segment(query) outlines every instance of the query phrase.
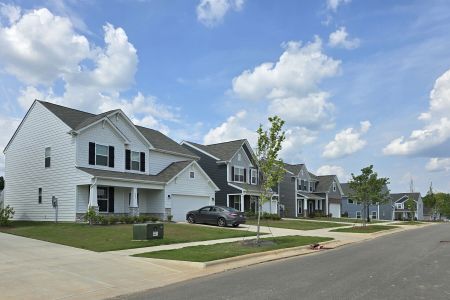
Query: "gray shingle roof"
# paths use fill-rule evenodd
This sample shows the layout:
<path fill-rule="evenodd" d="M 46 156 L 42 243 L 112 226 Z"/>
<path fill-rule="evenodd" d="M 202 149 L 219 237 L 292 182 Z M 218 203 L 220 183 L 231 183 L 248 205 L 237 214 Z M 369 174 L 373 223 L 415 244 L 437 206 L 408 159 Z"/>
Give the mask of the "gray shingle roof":
<path fill-rule="evenodd" d="M 345 196 L 349 196 L 351 194 L 351 190 L 348 183 L 341 183 L 341 187 L 343 192 Z"/>
<path fill-rule="evenodd" d="M 187 155 L 196 158 L 198 157 L 190 151 L 166 136 L 160 132 L 156 130 L 136 125 L 136 127 L 142 134 L 155 148 L 171 152 Z"/>
<path fill-rule="evenodd" d="M 324 175 L 320 176 L 317 176 L 317 180 L 319 181 L 316 188 L 316 192 L 320 193 L 321 192 L 328 192 L 333 181 L 335 177 L 335 175 Z"/>
<path fill-rule="evenodd" d="M 121 111 L 118 109 L 108 111 L 97 115 L 66 107 L 48 102 L 38 100 L 38 102 L 42 104 L 72 129 L 77 130 L 82 128 L 116 111 Z M 193 158 L 197 158 L 194 154 L 157 130 L 147 128 L 135 125 L 135 126 L 150 143 L 157 149 L 184 155 L 187 155 Z"/>
<path fill-rule="evenodd" d="M 231 182 L 230 185 L 235 186 L 236 186 L 242 189 L 246 192 L 251 193 L 260 193 L 261 191 L 261 185 L 253 185 L 246 183 Z"/>
<path fill-rule="evenodd" d="M 104 170 L 90 168 L 78 167 L 80 170 L 96 177 L 110 178 L 117 179 L 138 180 L 151 182 L 155 182 L 166 183 L 179 173 L 190 164 L 194 160 L 189 160 L 187 161 L 175 162 L 171 164 L 157 175 L 153 175 L 137 174 L 125 172 L 120 172 Z"/>
<path fill-rule="evenodd" d="M 214 144 L 204 145 L 192 142 L 187 142 L 190 144 L 218 158 L 223 161 L 229 161 L 234 155 L 238 150 L 246 141 L 245 139 L 236 140 L 220 143 Z"/>
<path fill-rule="evenodd" d="M 400 199 L 405 195 L 409 197 L 410 195 L 415 201 L 419 201 L 418 200 L 420 196 L 420 193 L 391 193 L 390 196 L 392 203 L 394 203 Z"/>
<path fill-rule="evenodd" d="M 320 200 L 324 199 L 324 198 L 318 195 L 311 193 L 300 191 L 296 193 L 299 195 L 305 197 L 309 199 Z"/>
<path fill-rule="evenodd" d="M 301 170 L 304 165 L 305 164 L 298 164 L 294 165 L 286 163 L 284 163 L 284 166 L 286 170 L 294 174 L 294 175 L 298 175 L 299 174 Z"/>

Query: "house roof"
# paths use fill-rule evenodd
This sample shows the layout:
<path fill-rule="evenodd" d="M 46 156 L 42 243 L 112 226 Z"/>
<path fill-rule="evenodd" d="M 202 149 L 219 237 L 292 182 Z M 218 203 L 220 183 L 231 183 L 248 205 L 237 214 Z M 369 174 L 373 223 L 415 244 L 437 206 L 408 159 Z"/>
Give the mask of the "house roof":
<path fill-rule="evenodd" d="M 161 183 L 165 183 L 169 182 L 172 178 L 178 174 L 190 164 L 191 164 L 193 160 L 184 161 L 176 162 L 172 163 L 158 174 L 157 175 L 153 175 L 137 174 L 125 172 L 120 172 L 105 170 L 81 167 L 76 167 L 80 170 L 96 177 L 110 178 L 114 179 L 131 180 L 137 180 L 144 181 Z"/>
<path fill-rule="evenodd" d="M 297 164 L 293 165 L 293 164 L 284 163 L 284 166 L 286 170 L 294 174 L 294 175 L 298 175 L 299 174 L 301 170 L 304 165 L 305 164 Z"/>
<path fill-rule="evenodd" d="M 136 125 L 135 126 L 149 142 L 157 149 L 165 150 L 165 151 L 177 153 L 186 155 L 194 158 L 198 158 L 197 156 L 187 149 L 166 136 L 160 132 L 156 130 Z"/>
<path fill-rule="evenodd" d="M 322 192 L 328 192 L 332 183 L 335 178 L 335 175 L 322 175 L 320 176 L 316 176 L 316 179 L 319 181 L 315 192 L 319 193 Z"/>
<path fill-rule="evenodd" d="M 418 193 L 392 193 L 390 194 L 391 200 L 394 203 L 401 199 L 405 196 L 409 197 L 410 196 L 416 201 L 418 201 L 420 196 L 420 193 L 416 192 Z M 402 202 L 403 202 L 407 200 L 406 198 L 405 200 L 399 201 Z"/>
<path fill-rule="evenodd" d="M 350 187 L 348 183 L 341 183 L 341 187 L 343 192 L 345 196 L 349 196 L 350 195 L 352 190 L 351 191 Z"/>
<path fill-rule="evenodd" d="M 314 195 L 316 194 L 300 191 L 302 192 L 298 191 L 300 192 L 297 192 L 297 194 L 303 197 L 306 197 L 308 199 L 318 200 L 322 200 L 324 198 L 318 195 Z"/>
<path fill-rule="evenodd" d="M 232 182 L 228 184 L 233 187 L 237 187 L 245 192 L 250 193 L 254 193 L 258 194 L 261 193 L 261 185 L 254 185 L 246 183 Z"/>
<path fill-rule="evenodd" d="M 188 143 L 211 155 L 216 157 L 223 161 L 228 161 L 232 158 L 242 145 L 246 143 L 246 139 L 237 140 L 220 143 L 205 145 L 200 144 L 188 141 Z"/>
<path fill-rule="evenodd" d="M 85 127 L 103 118 L 116 111 L 120 111 L 120 109 L 111 110 L 100 114 L 94 114 L 70 108 L 48 102 L 37 100 L 40 103 L 54 114 L 73 130 L 77 130 Z M 134 125 L 155 149 L 161 150 L 192 157 L 193 158 L 197 158 L 195 155 L 162 133 L 156 130 L 140 126 Z"/>

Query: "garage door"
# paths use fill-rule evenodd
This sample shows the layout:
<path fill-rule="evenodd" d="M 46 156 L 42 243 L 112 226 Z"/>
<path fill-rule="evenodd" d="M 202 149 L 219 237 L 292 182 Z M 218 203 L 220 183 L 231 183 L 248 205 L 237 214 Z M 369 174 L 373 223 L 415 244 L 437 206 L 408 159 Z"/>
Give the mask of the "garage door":
<path fill-rule="evenodd" d="M 172 207 L 171 211 L 173 216 L 174 221 L 186 221 L 186 214 L 188 211 L 195 210 L 199 209 L 204 206 L 210 205 L 210 201 L 209 197 L 198 196 L 178 195 L 172 195 Z"/>
<path fill-rule="evenodd" d="M 334 217 L 340 218 L 341 216 L 341 211 L 340 204 L 332 203 L 330 203 L 329 206 L 329 213 L 331 213 L 333 218 Z"/>

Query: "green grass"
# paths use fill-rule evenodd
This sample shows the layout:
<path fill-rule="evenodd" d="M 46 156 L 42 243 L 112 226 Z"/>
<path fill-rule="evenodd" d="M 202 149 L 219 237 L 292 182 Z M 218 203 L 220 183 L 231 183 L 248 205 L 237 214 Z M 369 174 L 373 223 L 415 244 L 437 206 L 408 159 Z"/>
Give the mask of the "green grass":
<path fill-rule="evenodd" d="M 390 230 L 396 228 L 398 228 L 398 226 L 383 225 L 370 225 L 365 227 L 361 226 L 355 226 L 347 228 L 340 228 L 332 230 L 330 231 L 335 232 L 340 232 L 359 233 L 372 233 L 381 231 Z"/>
<path fill-rule="evenodd" d="M 352 223 L 359 224 L 357 223 L 362 223 L 362 219 L 348 218 L 343 217 L 339 218 L 331 217 L 333 218 L 319 217 L 318 218 L 314 218 L 311 220 L 317 220 L 326 221 L 337 222 Z M 386 221 L 375 220 L 371 220 L 370 224 L 376 224 L 385 222 Z"/>
<path fill-rule="evenodd" d="M 57 224 L 45 222 L 13 222 L 11 227 L 0 227 L 1 232 L 7 233 L 65 245 L 99 252 L 153 246 L 178 243 L 248 236 L 254 236 L 255 234 L 251 232 L 214 227 L 208 227 L 185 224 L 164 223 L 164 239 L 145 241 L 132 241 L 132 224 L 127 224 L 104 226 L 100 225 L 90 226 L 86 224 L 64 223 Z"/>
<path fill-rule="evenodd" d="M 226 243 L 210 245 L 194 246 L 178 249 L 144 253 L 133 255 L 139 257 L 164 259 L 200 262 L 204 262 L 239 256 L 247 254 L 263 252 L 273 250 L 300 246 L 332 240 L 331 238 L 304 236 L 286 236 L 282 237 L 263 239 L 264 240 L 274 241 L 274 244 L 258 246 L 246 244 L 239 242 Z"/>
<path fill-rule="evenodd" d="M 324 228 L 329 228 L 345 226 L 347 225 L 343 224 L 329 222 L 319 222 L 299 220 L 281 220 L 277 221 L 273 220 L 261 220 L 261 226 L 268 226 L 272 227 L 292 229 L 301 230 L 312 230 Z M 247 220 L 246 224 L 253 225 L 257 225 L 257 220 L 251 219 Z"/>
<path fill-rule="evenodd" d="M 391 224 L 398 225 L 420 225 L 425 224 L 425 223 L 417 221 L 399 221 Z"/>

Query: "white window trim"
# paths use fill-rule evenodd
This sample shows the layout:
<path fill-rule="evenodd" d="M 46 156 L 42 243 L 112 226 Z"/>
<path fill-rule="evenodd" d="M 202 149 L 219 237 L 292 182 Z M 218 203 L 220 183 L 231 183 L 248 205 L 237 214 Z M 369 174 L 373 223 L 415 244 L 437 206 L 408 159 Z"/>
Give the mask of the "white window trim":
<path fill-rule="evenodd" d="M 189 171 L 189 178 L 191 179 L 195 179 L 195 172 L 193 171 Z M 192 175 L 194 176 L 191 176 Z"/>
<path fill-rule="evenodd" d="M 297 216 L 299 215 L 303 215 L 303 204 L 304 200 L 302 199 L 297 199 Z"/>
<path fill-rule="evenodd" d="M 51 147 L 45 147 L 44 152 L 44 166 L 46 169 L 49 168 L 51 168 L 51 151 Z M 46 161 L 48 157 L 50 159 L 49 162 L 50 162 L 48 167 L 46 165 Z M 47 149 L 49 149 L 49 153 L 50 152 L 48 156 L 47 155 Z"/>
<path fill-rule="evenodd" d="M 110 194 L 109 196 L 109 191 L 108 187 L 102 186 L 101 187 L 97 187 L 97 202 L 100 201 L 106 201 L 106 211 L 99 211 L 99 213 L 108 213 L 109 211 L 109 200 Z M 106 198 L 99 198 L 101 197 L 98 193 L 98 189 L 104 189 L 106 193 Z"/>
<path fill-rule="evenodd" d="M 378 212 L 376 211 L 372 211 L 371 214 L 371 218 L 375 220 L 379 219 L 378 218 Z M 373 217 L 375 214 L 375 218 Z"/>
<path fill-rule="evenodd" d="M 130 169 L 133 171 L 140 171 L 141 167 L 140 156 L 140 152 L 138 151 L 132 151 L 131 149 L 130 158 Z M 137 162 L 138 164 L 138 168 L 136 169 L 133 168 L 133 162 Z M 133 160 L 133 153 L 137 154 L 138 160 Z"/>
<path fill-rule="evenodd" d="M 357 219 L 361 219 L 361 211 L 356 211 L 355 214 L 356 212 L 356 217 Z M 359 214 L 359 218 L 358 216 Z"/>
<path fill-rule="evenodd" d="M 106 167 L 109 166 L 109 155 L 108 150 L 109 152 L 109 146 L 101 144 L 99 144 L 95 143 L 95 165 L 104 166 Z M 97 156 L 104 156 L 106 155 L 98 154 L 97 151 L 97 146 L 102 146 L 107 148 L 106 159 L 106 165 L 103 165 L 97 164 Z"/>
<path fill-rule="evenodd" d="M 42 188 L 38 188 L 38 204 L 42 204 L 42 200 L 43 196 L 42 193 L 43 195 L 43 190 Z"/>
<path fill-rule="evenodd" d="M 335 181 L 333 181 L 333 191 L 335 192 L 337 190 L 337 186 Z"/>
<path fill-rule="evenodd" d="M 257 173 L 258 175 L 257 169 L 251 169 L 251 170 L 250 174 L 251 172 L 250 182 L 251 184 L 256 185 L 258 184 L 258 178 Z M 253 178 L 255 178 L 255 183 L 253 183 Z"/>
<path fill-rule="evenodd" d="M 234 167 L 234 176 L 233 181 L 236 182 L 245 182 L 244 169 L 246 168 L 235 166 Z M 238 180 L 236 180 L 236 176 L 238 176 L 238 179 L 241 175 L 241 174 L 237 174 L 237 170 L 241 170 L 242 171 L 242 181 Z"/>

